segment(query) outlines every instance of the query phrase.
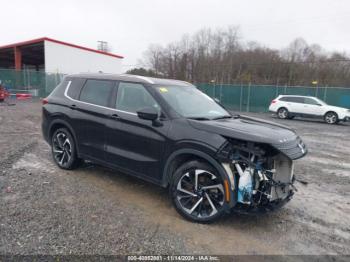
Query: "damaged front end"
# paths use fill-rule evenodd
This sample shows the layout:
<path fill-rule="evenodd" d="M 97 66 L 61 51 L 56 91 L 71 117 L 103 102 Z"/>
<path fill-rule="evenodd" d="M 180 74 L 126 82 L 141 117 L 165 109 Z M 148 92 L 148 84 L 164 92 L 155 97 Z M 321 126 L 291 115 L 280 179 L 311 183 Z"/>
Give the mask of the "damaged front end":
<path fill-rule="evenodd" d="M 296 190 L 293 184 L 294 180 L 293 167 L 293 159 L 299 158 L 305 155 L 307 151 L 305 144 L 304 145 L 298 136 L 294 141 L 280 141 L 278 145 L 273 145 L 228 139 L 226 144 L 219 150 L 217 157 L 222 164 L 227 174 L 230 181 L 232 196 L 230 202 L 230 207 L 236 211 L 252 213 L 251 212 L 271 211 L 282 206 L 290 200 Z"/>

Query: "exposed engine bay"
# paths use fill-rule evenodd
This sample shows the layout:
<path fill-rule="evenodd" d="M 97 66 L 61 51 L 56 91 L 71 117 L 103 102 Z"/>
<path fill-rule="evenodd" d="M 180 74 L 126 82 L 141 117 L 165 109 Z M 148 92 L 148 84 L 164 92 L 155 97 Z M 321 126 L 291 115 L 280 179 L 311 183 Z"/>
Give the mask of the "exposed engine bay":
<path fill-rule="evenodd" d="M 282 205 L 290 200 L 293 194 L 296 189 L 293 185 L 294 180 L 293 169 L 293 161 L 282 153 L 265 145 L 258 145 L 252 142 L 239 142 L 235 141 L 220 153 L 225 152 L 226 160 L 223 165 L 230 178 L 233 192 L 236 194 L 236 204 L 243 209 L 247 210 L 258 210 L 267 209 L 269 210 Z"/>

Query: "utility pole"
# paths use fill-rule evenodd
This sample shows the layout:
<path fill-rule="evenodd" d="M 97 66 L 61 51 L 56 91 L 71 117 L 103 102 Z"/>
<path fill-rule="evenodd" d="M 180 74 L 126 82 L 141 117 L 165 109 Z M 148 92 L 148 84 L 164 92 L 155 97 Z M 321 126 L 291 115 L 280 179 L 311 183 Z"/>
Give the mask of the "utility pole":
<path fill-rule="evenodd" d="M 108 42 L 104 41 L 97 41 L 98 43 L 98 47 L 97 47 L 99 51 L 108 52 Z"/>

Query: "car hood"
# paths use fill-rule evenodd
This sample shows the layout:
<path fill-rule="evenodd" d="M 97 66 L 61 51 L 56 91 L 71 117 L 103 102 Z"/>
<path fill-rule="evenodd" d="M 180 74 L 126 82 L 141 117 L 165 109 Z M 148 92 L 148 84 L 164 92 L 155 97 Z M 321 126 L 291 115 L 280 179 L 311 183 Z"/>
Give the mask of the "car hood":
<path fill-rule="evenodd" d="M 305 144 L 303 143 L 294 130 L 288 127 L 267 121 L 245 116 L 238 116 L 228 119 L 224 119 L 207 121 L 189 120 L 190 125 L 197 129 L 213 133 L 219 134 L 225 137 L 260 143 L 269 144 L 292 159 L 296 159 L 305 155 L 307 151 Z"/>
<path fill-rule="evenodd" d="M 255 142 L 273 144 L 285 141 L 293 140 L 297 137 L 296 133 L 288 127 L 277 124 L 271 122 L 249 117 L 243 116 L 238 116 L 233 118 L 207 121 L 189 120 L 189 122 L 194 128 L 202 130 L 213 133 L 217 133 L 226 137 L 240 139 L 242 140 Z"/>

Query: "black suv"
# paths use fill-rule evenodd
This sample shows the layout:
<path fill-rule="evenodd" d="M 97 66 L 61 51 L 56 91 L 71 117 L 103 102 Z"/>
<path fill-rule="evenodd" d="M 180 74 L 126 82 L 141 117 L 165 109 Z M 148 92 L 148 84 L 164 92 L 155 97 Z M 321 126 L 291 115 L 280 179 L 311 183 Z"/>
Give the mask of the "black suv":
<path fill-rule="evenodd" d="M 294 190 L 293 160 L 303 157 L 307 152 L 306 146 L 292 129 L 277 124 L 243 116 L 233 115 L 222 106 L 189 83 L 175 80 L 159 79 L 130 75 L 79 74 L 67 76 L 43 102 L 43 112 L 42 127 L 44 138 L 52 147 L 53 159 L 60 168 L 71 169 L 77 167 L 82 160 L 88 160 L 129 174 L 168 188 L 175 207 L 179 213 L 188 219 L 200 222 L 209 222 L 232 210 L 247 212 L 276 209 L 291 199 Z"/>

